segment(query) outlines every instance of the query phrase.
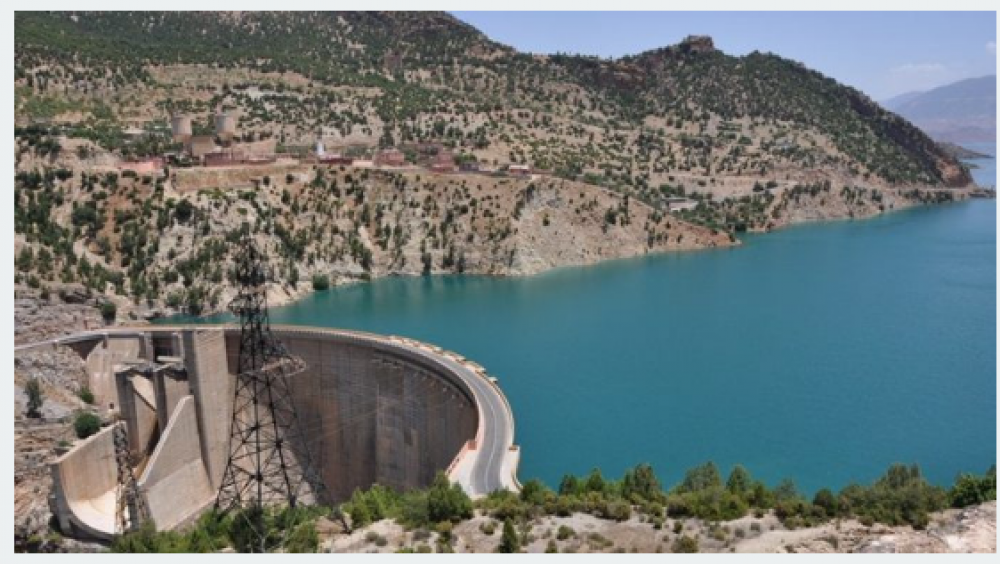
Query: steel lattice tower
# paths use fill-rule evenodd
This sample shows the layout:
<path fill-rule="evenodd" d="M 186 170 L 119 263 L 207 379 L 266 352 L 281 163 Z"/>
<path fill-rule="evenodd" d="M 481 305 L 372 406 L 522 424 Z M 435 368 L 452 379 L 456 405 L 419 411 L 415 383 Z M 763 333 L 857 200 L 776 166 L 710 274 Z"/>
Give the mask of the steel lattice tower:
<path fill-rule="evenodd" d="M 240 290 L 228 307 L 239 318 L 240 332 L 238 365 L 228 459 L 215 506 L 221 514 L 236 509 L 253 509 L 252 514 L 259 516 L 265 506 L 289 505 L 294 508 L 300 501 L 306 503 L 319 501 L 321 484 L 316 476 L 298 421 L 287 379 L 305 371 L 306 365 L 301 359 L 291 356 L 270 331 L 266 300 L 267 271 L 263 255 L 245 225 L 240 252 L 236 262 L 236 280 Z"/>

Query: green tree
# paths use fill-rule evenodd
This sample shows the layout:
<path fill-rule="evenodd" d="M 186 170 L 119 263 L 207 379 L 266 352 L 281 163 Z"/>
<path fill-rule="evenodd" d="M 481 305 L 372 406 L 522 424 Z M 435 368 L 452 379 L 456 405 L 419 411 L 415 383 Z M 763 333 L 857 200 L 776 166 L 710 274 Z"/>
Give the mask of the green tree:
<path fill-rule="evenodd" d="M 652 468 L 649 464 L 640 464 L 633 469 L 626 472 L 623 478 L 622 485 L 622 495 L 627 498 L 633 500 L 639 500 L 654 501 L 662 498 L 662 492 L 661 485 Z"/>
<path fill-rule="evenodd" d="M 323 274 L 314 274 L 312 278 L 312 284 L 314 291 L 320 291 L 327 290 L 330 285 L 330 281 L 328 276 Z"/>
<path fill-rule="evenodd" d="M 109 300 L 101 303 L 100 307 L 100 311 L 102 316 L 105 321 L 109 323 L 113 322 L 116 318 L 117 314 L 117 307 L 115 303 Z"/>
<path fill-rule="evenodd" d="M 30 418 L 37 418 L 41 417 L 41 411 L 44 401 L 44 396 L 42 392 L 40 381 L 33 377 L 28 380 L 25 385 L 25 392 L 27 396 L 27 409 L 26 415 Z"/>
<path fill-rule="evenodd" d="M 100 430 L 100 419 L 94 414 L 90 412 L 79 412 L 74 421 L 74 430 L 78 438 L 83 439 L 93 435 Z"/>
<path fill-rule="evenodd" d="M 587 492 L 591 492 L 604 493 L 607 488 L 607 484 L 601 472 L 598 468 L 593 468 L 584 483 L 584 487 Z"/>
<path fill-rule="evenodd" d="M 833 517 L 837 515 L 839 511 L 839 501 L 832 491 L 827 488 L 823 488 L 816 493 L 813 500 L 814 505 L 822 508 L 828 517 Z"/>
<path fill-rule="evenodd" d="M 996 468 L 994 465 L 983 477 L 965 473 L 959 475 L 949 495 L 949 499 L 951 506 L 959 508 L 982 503 L 996 499 Z"/>
<path fill-rule="evenodd" d="M 523 484 L 520 494 L 520 499 L 525 502 L 537 506 L 543 504 L 552 492 L 538 479 L 531 479 Z"/>
<path fill-rule="evenodd" d="M 521 541 L 517 532 L 511 519 L 505 519 L 503 526 L 502 537 L 501 542 L 497 550 L 501 553 L 518 553 L 521 549 Z"/>
<path fill-rule="evenodd" d="M 749 472 L 741 465 L 737 464 L 732 470 L 727 480 L 726 489 L 733 494 L 745 498 L 753 486 L 752 480 Z"/>
<path fill-rule="evenodd" d="M 578 478 L 574 475 L 566 474 L 562 479 L 560 483 L 558 492 L 560 496 L 566 496 L 577 495 L 582 489 Z"/>
<path fill-rule="evenodd" d="M 714 462 L 709 461 L 704 464 L 688 470 L 683 481 L 677 489 L 682 492 L 695 492 L 715 488 L 720 488 L 722 484 L 720 474 Z"/>
<path fill-rule="evenodd" d="M 91 405 L 94 403 L 95 399 L 94 395 L 91 389 L 87 385 L 83 385 L 78 393 L 79 398 L 84 402 Z"/>
<path fill-rule="evenodd" d="M 444 472 L 438 472 L 428 493 L 427 500 L 428 518 L 433 522 L 451 521 L 456 522 L 472 517 L 472 504 L 471 500 L 459 484 L 450 482 Z"/>

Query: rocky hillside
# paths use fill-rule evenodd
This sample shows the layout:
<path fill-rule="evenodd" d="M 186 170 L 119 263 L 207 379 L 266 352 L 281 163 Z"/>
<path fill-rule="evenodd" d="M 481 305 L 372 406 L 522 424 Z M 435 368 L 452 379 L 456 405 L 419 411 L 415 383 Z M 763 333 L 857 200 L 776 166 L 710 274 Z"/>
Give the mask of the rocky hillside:
<path fill-rule="evenodd" d="M 225 306 L 232 294 L 230 261 L 244 224 L 255 234 L 270 256 L 274 282 L 270 301 L 276 304 L 329 284 L 396 274 L 465 273 L 495 275 L 528 275 L 558 266 L 590 264 L 602 260 L 659 251 L 696 249 L 737 244 L 727 232 L 685 222 L 628 196 L 588 184 L 556 178 L 521 179 L 323 167 L 290 163 L 255 169 L 252 188 L 223 190 L 203 186 L 230 181 L 212 169 L 181 170 L 159 178 L 88 172 L 58 158 L 46 173 L 21 171 L 16 177 L 15 246 L 18 281 L 50 293 L 80 284 L 91 293 L 108 295 L 119 310 L 154 316 L 167 310 L 202 314 Z"/>
<path fill-rule="evenodd" d="M 907 206 L 968 197 L 969 172 L 917 129 L 851 89 L 774 54 L 728 57 L 704 37 L 619 60 L 520 54 L 444 13 L 315 13 L 63 12 L 15 15 L 15 182 L 16 282 L 49 295 L 66 289 L 104 296 L 104 316 L 147 316 L 170 311 L 202 313 L 222 308 L 231 294 L 229 260 L 238 229 L 246 223 L 270 252 L 274 275 L 272 302 L 277 304 L 331 283 L 395 274 L 460 273 L 515 275 L 643 253 L 733 245 L 739 231 L 761 231 L 812 219 L 864 217 Z M 291 160 L 242 170 L 169 167 L 164 175 L 121 172 L 120 160 L 177 150 L 166 123 L 178 111 L 195 116 L 194 133 L 211 131 L 211 113 L 220 105 L 240 114 L 238 143 L 269 142 L 285 154 L 307 149 L 319 136 L 329 147 L 367 157 L 380 147 L 402 147 L 413 160 L 424 159 L 423 148 L 452 151 L 457 161 L 496 169 L 523 163 L 543 173 L 528 178 L 315 166 Z"/>
<path fill-rule="evenodd" d="M 693 38 L 680 45 L 611 61 L 585 57 L 527 55 L 496 43 L 451 16 L 435 13 L 295 12 L 189 13 L 184 12 L 106 12 L 98 13 L 19 13 L 15 23 L 15 80 L 20 118 L 74 114 L 77 119 L 163 120 L 168 110 L 181 108 L 206 112 L 221 103 L 243 111 L 246 131 L 310 143 L 319 129 L 344 140 L 371 141 L 387 145 L 413 140 L 440 140 L 482 159 L 523 162 L 650 196 L 672 174 L 706 181 L 729 176 L 768 177 L 779 171 L 791 179 L 804 170 L 822 169 L 877 183 L 964 186 L 970 177 L 920 131 L 856 91 L 779 56 L 757 53 L 737 58 L 718 52 L 708 38 Z"/>

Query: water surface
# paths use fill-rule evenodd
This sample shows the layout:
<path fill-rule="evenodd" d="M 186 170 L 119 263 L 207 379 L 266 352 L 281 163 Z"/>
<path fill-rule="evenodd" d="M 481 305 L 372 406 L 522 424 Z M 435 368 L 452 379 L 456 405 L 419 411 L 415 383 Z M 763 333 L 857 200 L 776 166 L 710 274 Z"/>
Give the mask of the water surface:
<path fill-rule="evenodd" d="M 467 355 L 497 376 L 513 407 L 522 451 L 521 478 L 539 477 L 555 487 L 564 473 L 584 473 L 597 466 L 611 477 L 640 462 L 650 462 L 667 484 L 674 484 L 693 465 L 712 459 L 724 470 L 739 462 L 770 483 L 791 476 L 805 492 L 873 480 L 892 462 L 919 463 L 932 480 L 947 485 L 959 471 L 983 471 L 996 461 L 996 209 L 994 201 L 973 201 L 891 214 L 877 219 L 815 224 L 747 238 L 742 248 L 645 257 L 515 279 L 453 276 L 390 279 L 328 290 L 271 312 L 273 322 L 342 327 L 415 337 Z"/>

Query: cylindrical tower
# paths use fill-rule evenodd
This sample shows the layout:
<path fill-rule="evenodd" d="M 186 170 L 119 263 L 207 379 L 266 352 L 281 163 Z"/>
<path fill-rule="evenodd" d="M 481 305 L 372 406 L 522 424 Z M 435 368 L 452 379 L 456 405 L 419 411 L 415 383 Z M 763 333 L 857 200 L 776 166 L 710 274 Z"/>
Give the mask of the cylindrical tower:
<path fill-rule="evenodd" d="M 171 119 L 171 126 L 174 142 L 187 143 L 192 136 L 192 122 L 190 117 L 185 115 L 174 115 Z"/>
<path fill-rule="evenodd" d="M 231 141 L 236 134 L 236 116 L 233 112 L 218 111 L 215 116 L 215 123 L 216 135 L 225 142 Z"/>

